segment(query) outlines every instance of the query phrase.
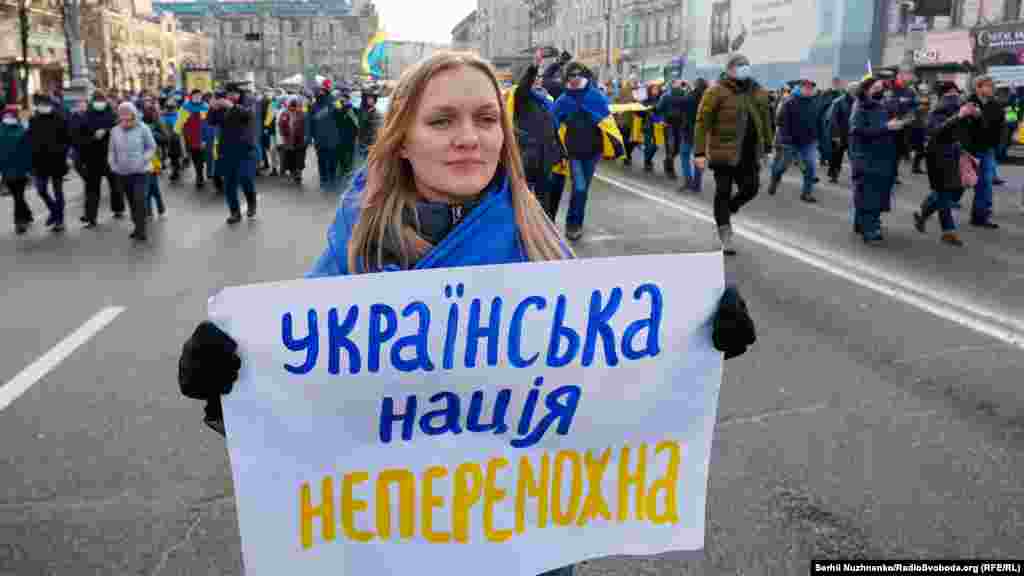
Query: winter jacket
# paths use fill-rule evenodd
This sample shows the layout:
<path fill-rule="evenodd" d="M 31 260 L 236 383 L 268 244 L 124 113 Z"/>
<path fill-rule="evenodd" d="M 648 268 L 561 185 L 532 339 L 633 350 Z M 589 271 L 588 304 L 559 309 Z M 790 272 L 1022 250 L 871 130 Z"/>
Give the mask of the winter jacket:
<path fill-rule="evenodd" d="M 301 109 L 283 111 L 279 122 L 280 142 L 285 148 L 290 149 L 305 146 L 306 141 L 305 136 L 305 114 Z"/>
<path fill-rule="evenodd" d="M 335 116 L 339 137 L 339 153 L 344 153 L 351 157 L 350 152 L 344 152 L 354 150 L 359 131 L 359 121 L 358 116 L 354 108 L 349 104 L 339 105 L 338 111 Z"/>
<path fill-rule="evenodd" d="M 228 108 L 213 109 L 208 117 L 209 124 L 219 131 L 218 136 L 218 158 L 230 161 L 237 161 L 245 159 L 252 159 L 256 157 L 259 132 L 254 131 L 254 123 L 258 124 L 251 109 L 247 108 L 243 105 L 236 105 Z"/>
<path fill-rule="evenodd" d="M 89 170 L 99 170 L 102 174 L 108 170 L 107 159 L 111 130 L 118 124 L 117 113 L 109 106 L 101 111 L 91 107 L 84 113 L 83 118 L 78 127 L 78 132 L 75 136 L 79 149 L 79 157 Z M 95 133 L 101 129 L 105 132 L 101 138 L 97 139 Z"/>
<path fill-rule="evenodd" d="M 757 138 L 760 145 L 754 147 L 758 160 L 763 149 L 771 147 L 770 117 L 768 93 L 752 80 L 740 82 L 723 75 L 719 83 L 705 92 L 698 111 L 694 137 L 694 153 L 697 158 L 707 156 L 711 165 L 738 165 L 741 159 L 740 151 L 745 137 Z M 757 134 L 745 134 L 751 121 Z"/>
<path fill-rule="evenodd" d="M 374 107 L 370 107 L 363 103 L 360 108 L 358 113 L 359 125 L 359 136 L 358 140 L 361 147 L 366 148 L 371 146 L 375 143 L 377 136 L 377 132 L 382 122 L 381 114 Z"/>
<path fill-rule="evenodd" d="M 680 88 L 673 88 L 660 97 L 656 107 L 657 112 L 669 126 L 676 130 L 682 129 L 685 125 L 688 118 L 686 110 L 686 103 L 687 93 Z"/>
<path fill-rule="evenodd" d="M 1005 113 L 1002 106 L 993 97 L 984 103 L 976 94 L 970 97 L 968 101 L 974 103 L 981 112 L 981 116 L 970 119 L 969 126 L 970 137 L 969 152 L 977 155 L 996 148 L 999 144 L 1003 132 L 1005 121 Z"/>
<path fill-rule="evenodd" d="M 861 94 L 854 106 L 850 121 L 850 144 L 849 155 L 851 162 L 851 174 L 854 185 L 854 204 L 856 208 L 867 211 L 885 212 L 891 208 L 892 187 L 895 181 L 897 155 L 896 138 L 899 133 L 888 129 L 889 112 L 883 103 Z"/>
<path fill-rule="evenodd" d="M 111 130 L 110 144 L 108 152 L 108 162 L 112 173 L 122 175 L 131 175 L 149 173 L 151 169 L 152 160 L 156 152 L 156 143 L 150 130 L 143 122 L 137 121 L 132 128 L 126 129 L 119 125 Z"/>
<path fill-rule="evenodd" d="M 537 74 L 537 67 L 529 66 L 513 92 L 509 107 L 517 133 L 517 138 L 526 178 L 530 182 L 540 182 L 546 179 L 555 165 L 561 161 L 564 154 L 560 143 L 552 104 L 543 96 L 533 91 L 532 87 Z"/>
<path fill-rule="evenodd" d="M 852 113 L 852 109 L 855 99 L 852 95 L 844 94 L 836 99 L 831 106 L 829 114 L 830 120 L 829 124 L 831 133 L 831 139 L 847 144 L 849 140 L 850 122 L 850 117 Z"/>
<path fill-rule="evenodd" d="M 4 181 L 22 179 L 26 178 L 31 174 L 32 166 L 32 150 L 27 141 L 27 130 L 20 122 L 12 125 L 0 124 L 0 172 Z"/>
<path fill-rule="evenodd" d="M 902 118 L 907 117 L 915 113 L 919 105 L 918 97 L 916 93 L 912 88 L 893 88 L 891 95 L 884 100 L 885 105 L 891 118 Z"/>
<path fill-rule="evenodd" d="M 700 107 L 701 101 L 706 91 L 706 86 L 698 82 L 698 86 L 691 92 L 687 94 L 684 100 L 683 107 L 687 118 L 684 124 L 684 138 L 689 144 L 693 144 L 698 111 Z"/>
<path fill-rule="evenodd" d="M 72 137 L 66 117 L 59 112 L 55 111 L 49 114 L 37 114 L 30 119 L 28 131 L 28 141 L 32 152 L 33 173 L 37 176 L 63 177 L 68 171 L 67 160 L 69 151 L 72 145 Z"/>
<path fill-rule="evenodd" d="M 779 133 L 779 143 L 788 146 L 805 146 L 816 142 L 818 137 L 818 129 L 817 114 L 819 101 L 815 97 L 805 96 L 798 96 L 789 99 L 784 103 L 780 114 Z"/>
<path fill-rule="evenodd" d="M 168 139 L 167 144 L 167 153 L 172 158 L 178 158 L 182 156 L 182 148 L 181 137 L 174 131 L 177 123 L 178 110 L 168 112 L 164 112 L 160 117 Z"/>
<path fill-rule="evenodd" d="M 208 148 L 214 140 L 214 128 L 208 124 L 209 106 L 204 103 L 196 104 L 190 101 L 184 104 L 180 110 L 177 117 L 174 131 L 182 138 L 187 149 L 192 150 L 199 150 L 204 143 Z"/>
<path fill-rule="evenodd" d="M 559 126 L 559 136 L 570 159 L 590 159 L 603 157 L 609 159 L 623 157 L 625 148 L 622 135 L 614 119 L 611 114 L 607 98 L 595 88 L 590 82 L 585 89 L 578 90 L 566 90 L 555 103 L 553 111 Z M 591 154 L 596 146 L 596 156 Z"/>
<path fill-rule="evenodd" d="M 340 137 L 337 118 L 338 111 L 334 99 L 330 94 L 318 98 L 314 105 L 307 119 L 309 128 L 306 132 L 306 139 L 320 149 L 336 149 L 340 143 Z"/>
<path fill-rule="evenodd" d="M 959 167 L 959 161 L 963 143 L 967 139 L 970 120 L 959 118 L 960 100 L 957 96 L 950 99 L 941 99 L 928 116 L 928 124 L 927 171 L 931 188 L 937 191 L 955 191 L 963 188 Z"/>

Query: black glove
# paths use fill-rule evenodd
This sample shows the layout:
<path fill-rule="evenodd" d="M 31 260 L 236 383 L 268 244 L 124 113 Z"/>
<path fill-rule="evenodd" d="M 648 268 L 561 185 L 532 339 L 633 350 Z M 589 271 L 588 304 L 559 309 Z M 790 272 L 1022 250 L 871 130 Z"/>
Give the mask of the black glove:
<path fill-rule="evenodd" d="M 755 326 L 749 314 L 745 301 L 734 286 L 726 287 L 713 322 L 713 329 L 712 338 L 715 349 L 724 352 L 726 360 L 745 354 L 749 346 L 756 342 Z"/>
<path fill-rule="evenodd" d="M 190 398 L 207 400 L 205 422 L 223 436 L 224 430 L 220 401 L 220 395 L 229 393 L 238 377 L 241 364 L 241 360 L 237 353 L 237 343 L 229 336 L 212 323 L 205 321 L 198 325 L 191 337 L 185 342 L 179 362 L 178 382 L 182 394 Z"/>

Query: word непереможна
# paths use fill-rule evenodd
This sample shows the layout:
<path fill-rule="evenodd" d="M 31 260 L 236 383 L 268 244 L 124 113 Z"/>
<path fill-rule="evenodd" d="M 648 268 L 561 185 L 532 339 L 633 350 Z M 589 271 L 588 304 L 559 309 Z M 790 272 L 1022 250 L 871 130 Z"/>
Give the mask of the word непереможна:
<path fill-rule="evenodd" d="M 625 445 L 616 450 L 607 447 L 603 452 L 564 450 L 535 457 L 521 456 L 517 466 L 504 457 L 490 458 L 486 463 L 464 462 L 452 470 L 445 466 L 432 466 L 418 472 L 402 468 L 381 470 L 372 477 L 368 471 L 351 471 L 341 474 L 338 483 L 333 475 L 320 479 L 318 504 L 314 504 L 314 487 L 308 482 L 301 483 L 298 496 L 299 538 L 303 550 L 314 546 L 314 520 L 319 520 L 322 542 L 336 541 L 339 525 L 343 539 L 354 542 L 393 541 L 392 486 L 397 487 L 398 538 L 403 541 L 421 540 L 434 544 L 464 544 L 472 541 L 471 519 L 475 510 L 482 508 L 482 539 L 494 543 L 505 542 L 529 530 L 557 527 L 576 529 L 601 520 L 620 524 L 631 521 L 646 522 L 656 525 L 679 524 L 679 485 L 682 445 L 675 441 L 661 441 L 651 450 L 645 442 L 634 448 Z M 664 452 L 667 456 L 662 474 L 648 483 L 648 462 Z M 501 527 L 494 508 L 507 498 L 512 501 L 513 513 Z M 441 482 L 450 483 L 450 502 L 435 494 L 434 485 Z M 434 525 L 435 511 L 450 516 L 449 529 L 443 530 Z M 602 487 L 607 475 L 611 477 L 610 498 L 605 499 Z M 617 465 L 609 465 L 615 451 Z M 527 515 L 528 507 L 535 514 Z"/>

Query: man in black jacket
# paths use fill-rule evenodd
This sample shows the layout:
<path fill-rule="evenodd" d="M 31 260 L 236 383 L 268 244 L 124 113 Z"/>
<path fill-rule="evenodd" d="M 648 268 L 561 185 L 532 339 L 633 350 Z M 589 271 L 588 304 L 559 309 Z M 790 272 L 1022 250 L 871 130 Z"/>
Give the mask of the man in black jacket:
<path fill-rule="evenodd" d="M 666 122 L 666 148 L 663 168 L 668 178 L 672 180 L 676 179 L 674 160 L 681 148 L 681 143 L 687 119 L 686 104 L 687 87 L 685 81 L 680 79 L 674 79 L 670 88 L 660 99 L 657 105 L 657 112 Z"/>
<path fill-rule="evenodd" d="M 829 161 L 828 175 L 830 182 L 837 183 L 843 159 L 848 149 L 850 126 L 850 118 L 859 88 L 859 83 L 853 82 L 848 85 L 846 93 L 834 100 L 829 109 L 830 120 L 827 124 L 830 130 L 831 150 Z M 821 138 L 824 140 L 826 135 L 822 134 Z"/>
<path fill-rule="evenodd" d="M 97 224 L 97 220 L 102 181 L 106 178 L 110 194 L 110 206 L 115 218 L 122 219 L 125 208 L 123 194 L 120 188 L 114 184 L 108 161 L 108 150 L 110 138 L 110 131 L 118 122 L 118 117 L 107 101 L 104 93 L 97 91 L 75 135 L 80 157 L 85 169 L 85 203 L 84 212 L 81 218 L 85 228 L 94 228 Z"/>
<path fill-rule="evenodd" d="M 992 221 L 992 189 L 996 168 L 995 152 L 1004 127 L 1005 117 L 1003 109 L 994 97 L 994 85 L 991 76 L 984 75 L 975 79 L 975 92 L 969 99 L 982 113 L 970 121 L 968 150 L 979 160 L 978 180 L 976 185 L 970 221 L 971 226 L 997 230 L 998 225 Z"/>
<path fill-rule="evenodd" d="M 514 91 L 514 122 L 526 180 L 550 218 L 554 220 L 556 210 L 560 200 L 562 190 L 553 190 L 550 184 L 552 169 L 564 156 L 550 105 L 546 103 L 546 96 L 535 92 L 535 83 L 538 77 L 538 65 L 531 65 L 525 71 Z M 553 194 L 557 194 L 558 198 L 553 198 Z"/>
<path fill-rule="evenodd" d="M 72 143 L 68 122 L 62 111 L 57 109 L 50 97 L 45 94 L 36 94 L 33 99 L 36 114 L 30 120 L 26 138 L 32 151 L 32 167 L 36 190 L 48 208 L 49 214 L 46 225 L 51 226 L 54 232 L 62 232 L 64 228 L 64 215 L 65 201 L 63 191 L 63 180 L 68 171 L 68 154 Z M 50 196 L 48 189 L 49 184 L 53 185 L 54 196 Z"/>
<path fill-rule="evenodd" d="M 257 201 L 254 181 L 258 160 L 258 142 L 259 132 L 254 129 L 257 121 L 249 104 L 243 100 L 240 90 L 236 88 L 229 93 L 227 99 L 216 101 L 208 118 L 211 126 L 218 126 L 220 130 L 220 157 L 225 197 L 230 213 L 227 224 L 237 224 L 241 219 L 240 205 L 238 195 L 238 187 L 242 187 L 247 203 L 247 217 L 252 218 L 256 217 Z"/>

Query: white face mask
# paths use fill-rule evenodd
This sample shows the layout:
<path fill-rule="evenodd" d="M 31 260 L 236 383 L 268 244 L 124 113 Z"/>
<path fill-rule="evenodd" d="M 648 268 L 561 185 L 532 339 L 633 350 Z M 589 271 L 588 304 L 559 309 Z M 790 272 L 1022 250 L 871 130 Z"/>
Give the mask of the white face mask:
<path fill-rule="evenodd" d="M 14 125 L 18 123 L 18 119 L 14 117 L 4 117 L 3 120 L 3 124 L 8 125 Z"/>
<path fill-rule="evenodd" d="M 106 109 L 108 104 L 104 101 L 96 101 L 93 105 L 96 110 L 102 111 Z"/>
<path fill-rule="evenodd" d="M 53 109 L 52 106 L 48 105 L 38 105 L 37 107 L 37 111 L 42 114 L 47 114 L 51 113 Z"/>

